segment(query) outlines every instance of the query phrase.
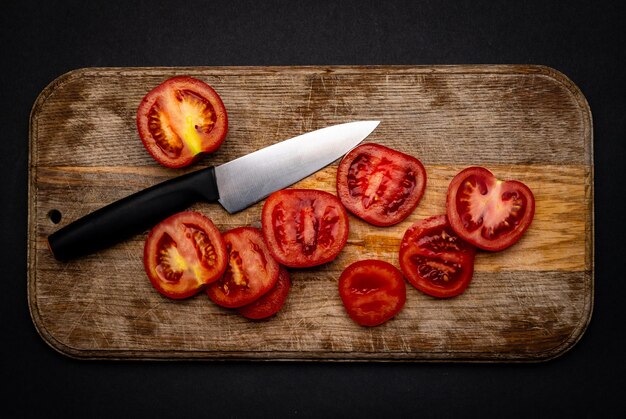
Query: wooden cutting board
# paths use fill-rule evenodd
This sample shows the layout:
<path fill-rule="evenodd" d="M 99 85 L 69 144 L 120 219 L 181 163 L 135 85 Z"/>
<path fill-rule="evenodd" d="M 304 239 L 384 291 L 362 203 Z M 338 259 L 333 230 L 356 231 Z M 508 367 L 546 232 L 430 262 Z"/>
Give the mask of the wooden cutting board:
<path fill-rule="evenodd" d="M 61 76 L 42 91 L 33 108 L 30 123 L 29 239 L 28 251 L 28 301 L 35 328 L 50 346 L 68 356 L 87 359 L 222 359 L 486 361 L 543 361 L 563 354 L 581 338 L 590 320 L 593 303 L 593 181 L 592 124 L 589 106 L 579 89 L 565 75 L 544 66 L 401 66 L 339 67 L 105 68 L 81 69 Z M 429 182 L 421 203 L 407 220 L 390 228 L 373 227 L 351 216 L 349 242 L 335 261 L 313 269 L 290 270 L 294 286 L 282 311 L 271 320 L 254 322 L 213 304 L 204 293 L 183 301 L 168 300 L 153 289 L 142 267 L 142 248 L 148 231 L 109 249 L 71 262 L 56 262 L 47 248 L 46 237 L 66 224 L 98 208 L 148 186 L 198 168 L 220 164 L 273 143 L 324 126 L 361 119 L 378 119 L 382 122 L 368 139 L 418 157 L 426 167 Z M 346 316 L 337 289 L 337 279 L 345 266 L 360 259 L 377 258 L 398 266 L 397 253 L 404 231 L 417 220 L 444 212 L 447 184 L 457 172 L 469 165 L 484 165 L 502 179 L 519 179 L 531 187 L 537 199 L 534 223 L 519 243 L 503 252 L 477 254 L 474 279 L 465 293 L 449 301 L 430 298 L 408 285 L 406 306 L 393 320 L 375 328 L 359 327 Z M 173 75 L 190 75 L 206 81 L 220 93 L 229 113 L 229 135 L 220 150 L 185 170 L 166 169 L 155 163 L 141 145 L 135 125 L 135 112 L 145 92 Z M 192 208 L 209 216 L 222 231 L 245 225 L 259 225 L 262 202 L 236 215 L 229 215 L 217 204 L 201 204 Z M 298 183 L 297 187 L 321 189 L 335 193 L 335 164 Z"/>

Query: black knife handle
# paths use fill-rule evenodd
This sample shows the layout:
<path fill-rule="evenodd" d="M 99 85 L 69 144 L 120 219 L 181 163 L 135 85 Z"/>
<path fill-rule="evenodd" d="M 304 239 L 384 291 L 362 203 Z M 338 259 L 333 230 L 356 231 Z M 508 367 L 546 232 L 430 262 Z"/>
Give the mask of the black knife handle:
<path fill-rule="evenodd" d="M 55 258 L 59 260 L 69 260 L 101 250 L 143 231 L 175 213 L 184 210 L 194 203 L 202 200 L 215 201 L 219 198 L 214 168 L 210 167 L 171 179 L 131 195 L 97 210 L 67 225 L 48 237 L 48 244 Z"/>

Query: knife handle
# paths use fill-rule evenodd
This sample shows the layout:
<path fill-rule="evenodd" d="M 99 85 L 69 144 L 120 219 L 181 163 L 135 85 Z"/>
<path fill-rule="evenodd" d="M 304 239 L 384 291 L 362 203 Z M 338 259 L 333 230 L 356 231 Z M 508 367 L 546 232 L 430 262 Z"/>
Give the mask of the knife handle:
<path fill-rule="evenodd" d="M 217 201 L 219 197 L 214 168 L 210 167 L 165 181 L 103 207 L 71 223 L 52 234 L 48 238 L 49 248 L 57 260 L 69 260 L 101 250 L 143 231 L 175 213 L 184 210 L 194 203 L 202 200 Z"/>

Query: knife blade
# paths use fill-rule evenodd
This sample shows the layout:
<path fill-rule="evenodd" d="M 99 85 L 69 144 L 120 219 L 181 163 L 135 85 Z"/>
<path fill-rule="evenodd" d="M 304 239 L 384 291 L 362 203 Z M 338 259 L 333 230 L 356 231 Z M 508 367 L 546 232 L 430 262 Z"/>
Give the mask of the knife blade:
<path fill-rule="evenodd" d="M 380 121 L 357 121 L 327 127 L 306 133 L 272 145 L 218 166 L 199 170 L 160 183 L 105 206 L 65 226 L 48 237 L 48 246 L 57 260 L 69 260 L 102 250 L 147 229 L 169 216 L 186 208 L 199 201 L 218 202 L 230 213 L 238 212 L 260 201 L 273 192 L 287 187 L 323 168 L 344 155 L 369 135 L 378 125 Z"/>

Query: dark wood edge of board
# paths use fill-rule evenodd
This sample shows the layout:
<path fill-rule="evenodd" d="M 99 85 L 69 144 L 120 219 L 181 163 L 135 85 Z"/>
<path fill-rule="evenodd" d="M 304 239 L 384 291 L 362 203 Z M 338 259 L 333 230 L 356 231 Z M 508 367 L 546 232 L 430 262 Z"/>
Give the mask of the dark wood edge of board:
<path fill-rule="evenodd" d="M 154 361 L 226 361 L 230 360 L 306 362 L 310 361 L 347 362 L 421 362 L 468 363 L 538 363 L 550 361 L 560 357 L 568 352 L 580 341 L 590 322 L 593 306 L 593 291 L 592 272 L 585 272 L 586 282 L 589 292 L 585 301 L 585 310 L 578 323 L 569 336 L 557 345 L 545 351 L 530 353 L 491 353 L 458 351 L 444 352 L 388 352 L 383 358 L 380 353 L 354 352 L 326 352 L 322 355 L 316 352 L 305 351 L 207 351 L 151 350 L 90 350 L 74 348 L 59 341 L 42 326 L 37 310 L 31 306 L 31 314 L 37 331 L 44 341 L 53 349 L 63 355 L 77 360 Z"/>
<path fill-rule="evenodd" d="M 316 74 L 321 73 L 330 74 L 335 72 L 359 74 L 365 72 L 375 73 L 438 74 L 539 74 L 551 78 L 569 91 L 579 105 L 584 123 L 584 147 L 587 167 L 589 172 L 586 177 L 585 192 L 589 207 L 586 236 L 585 266 L 590 268 L 584 272 L 586 292 L 585 309 L 577 326 L 568 337 L 555 347 L 539 353 L 490 354 L 465 352 L 393 353 L 382 359 L 379 354 L 338 352 L 336 357 L 328 354 L 322 355 L 310 352 L 251 351 L 247 352 L 199 351 L 157 351 L 89 350 L 73 348 L 62 343 L 49 333 L 43 324 L 35 298 L 36 292 L 35 268 L 36 264 L 36 240 L 29 239 L 27 247 L 27 297 L 30 315 L 37 332 L 50 347 L 61 354 L 78 360 L 157 361 L 177 360 L 202 361 L 221 361 L 236 360 L 259 361 L 297 361 L 358 362 L 362 361 L 391 362 L 413 362 L 488 363 L 505 362 L 510 363 L 551 361 L 565 354 L 580 341 L 591 321 L 594 301 L 594 239 L 595 235 L 594 210 L 594 171 L 592 114 L 587 100 L 577 85 L 564 74 L 553 68 L 542 65 L 439 65 L 435 66 L 387 65 L 369 66 L 282 66 L 260 67 L 251 66 L 221 67 L 91 67 L 76 69 L 61 75 L 47 85 L 37 97 L 30 112 L 29 129 L 28 238 L 35 238 L 36 200 L 36 167 L 33 163 L 38 150 L 34 135 L 37 131 L 37 114 L 49 96 L 58 88 L 78 77 L 113 75 L 119 76 L 151 73 L 170 77 L 176 75 L 228 75 L 237 70 L 239 74 L 270 75 L 288 71 L 292 72 Z"/>

